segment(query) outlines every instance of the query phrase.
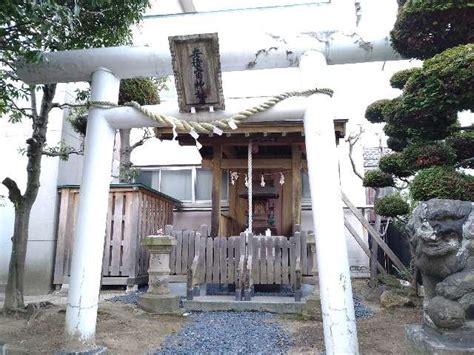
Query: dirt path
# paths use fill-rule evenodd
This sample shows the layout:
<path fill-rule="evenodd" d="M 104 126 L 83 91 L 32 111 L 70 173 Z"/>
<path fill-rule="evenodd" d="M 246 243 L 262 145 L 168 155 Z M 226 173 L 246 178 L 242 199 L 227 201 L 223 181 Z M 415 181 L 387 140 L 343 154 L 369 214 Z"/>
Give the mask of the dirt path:
<path fill-rule="evenodd" d="M 357 321 L 357 328 L 360 354 L 368 355 L 395 354 L 406 354 L 405 335 L 405 324 L 421 323 L 422 317 L 421 307 L 385 309 L 381 308 L 378 300 L 381 290 L 372 290 L 367 288 L 365 281 L 360 280 L 356 280 L 352 282 L 356 293 L 363 303 L 376 313 L 370 318 Z M 293 345 L 290 349 L 290 354 L 312 354 L 324 351 L 324 346 L 323 325 L 321 321 L 310 321 L 286 317 L 282 317 L 281 322 L 292 335 L 293 339 Z"/>
<path fill-rule="evenodd" d="M 179 330 L 186 320 L 181 316 L 163 316 L 151 315 L 134 306 L 116 303 L 104 302 L 99 306 L 98 323 L 96 341 L 98 345 L 106 346 L 111 354 L 135 354 L 152 352 L 157 350 L 165 337 Z M 54 306 L 44 310 L 42 314 L 30 322 L 20 319 L 6 318 L 0 315 L 0 339 L 15 348 L 24 350 L 29 354 L 36 354 L 53 353 L 62 347 L 65 314 L 63 306 Z"/>

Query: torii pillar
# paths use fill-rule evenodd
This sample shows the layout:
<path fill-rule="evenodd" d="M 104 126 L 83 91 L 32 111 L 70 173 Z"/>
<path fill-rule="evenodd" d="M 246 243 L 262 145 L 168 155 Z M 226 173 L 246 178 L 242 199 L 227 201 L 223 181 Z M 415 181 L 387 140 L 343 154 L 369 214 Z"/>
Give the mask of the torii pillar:
<path fill-rule="evenodd" d="M 104 248 L 104 235 L 108 205 L 108 195 L 111 178 L 110 172 L 112 164 L 115 129 L 109 125 L 104 116 L 105 109 L 92 106 L 89 111 L 84 153 L 83 173 L 80 188 L 80 195 L 71 266 L 71 275 L 67 302 L 65 327 L 67 342 L 66 347 L 67 351 L 91 351 L 95 346 L 95 338 L 97 315 L 102 269 L 102 263 Z M 118 99 L 120 80 L 111 72 L 104 68 L 99 68 L 92 74 L 91 89 L 91 100 L 117 103 Z"/>
<path fill-rule="evenodd" d="M 333 122 L 331 97 L 319 94 L 308 97 L 304 120 L 305 142 L 306 148 L 314 227 L 316 232 L 316 246 L 322 315 L 323 321 L 325 346 L 327 354 L 358 354 L 358 346 L 356 324 L 351 285 L 350 272 L 344 226 L 344 220 L 340 181 L 338 170 L 338 157 Z M 326 58 L 319 52 L 308 52 L 300 59 L 300 68 L 303 84 L 313 88 L 326 69 Z"/>

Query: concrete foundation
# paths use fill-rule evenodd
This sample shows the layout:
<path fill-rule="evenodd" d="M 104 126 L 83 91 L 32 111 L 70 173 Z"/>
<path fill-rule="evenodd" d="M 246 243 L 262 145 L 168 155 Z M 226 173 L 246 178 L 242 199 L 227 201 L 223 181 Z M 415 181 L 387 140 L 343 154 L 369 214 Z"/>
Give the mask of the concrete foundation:
<path fill-rule="evenodd" d="M 76 352 L 72 351 L 60 351 L 55 353 L 55 355 L 104 355 L 108 353 L 108 351 L 106 347 L 98 347 L 88 350 L 80 351 Z"/>
<path fill-rule="evenodd" d="M 301 314 L 304 306 L 304 302 L 295 302 L 294 298 L 286 297 L 254 296 L 251 301 L 236 301 L 234 296 L 198 296 L 191 300 L 183 300 L 183 306 L 185 310 L 190 311 L 262 311 L 280 314 Z"/>
<path fill-rule="evenodd" d="M 145 293 L 139 297 L 138 302 L 138 306 L 144 310 L 151 313 L 158 314 L 174 314 L 178 313 L 179 309 L 179 297 L 170 294 L 164 295 L 158 295 L 149 293 Z"/>
<path fill-rule="evenodd" d="M 422 325 L 408 325 L 406 328 L 407 352 L 409 354 L 416 354 L 457 355 L 461 355 L 474 354 L 474 334 L 471 329 L 453 331 L 451 332 L 439 332 L 429 327 Z"/>
<path fill-rule="evenodd" d="M 307 297 L 302 310 L 302 315 L 313 320 L 322 321 L 321 304 L 319 296 L 315 295 L 311 295 Z"/>

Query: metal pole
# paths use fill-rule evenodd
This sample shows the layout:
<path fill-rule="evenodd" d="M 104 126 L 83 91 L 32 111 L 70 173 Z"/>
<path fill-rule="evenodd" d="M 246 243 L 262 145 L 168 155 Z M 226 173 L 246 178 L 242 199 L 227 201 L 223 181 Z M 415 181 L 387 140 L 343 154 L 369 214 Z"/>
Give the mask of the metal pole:
<path fill-rule="evenodd" d="M 331 99 L 326 95 L 314 95 L 307 99 L 308 103 L 304 118 L 304 128 L 314 227 L 316 232 L 316 245 L 319 281 L 325 345 L 327 354 L 358 354 L 358 346 L 356 325 L 344 224 L 343 208 L 342 204 L 340 183 L 338 171 L 338 157 L 335 139 L 333 119 L 331 112 Z M 319 77 L 324 70 L 325 59 L 315 53 L 303 57 L 300 67 L 305 85 Z"/>
<path fill-rule="evenodd" d="M 65 331 L 69 346 L 77 350 L 94 346 L 98 304 L 101 276 L 108 201 L 109 185 L 111 181 L 111 169 L 115 130 L 108 123 L 103 115 L 104 110 L 96 107 L 92 107 L 89 111 L 85 145 L 83 172 L 80 190 L 80 196 L 74 241 L 66 315 Z M 100 101 L 117 102 L 120 80 L 107 70 L 102 68 L 92 73 L 91 94 L 91 100 Z"/>

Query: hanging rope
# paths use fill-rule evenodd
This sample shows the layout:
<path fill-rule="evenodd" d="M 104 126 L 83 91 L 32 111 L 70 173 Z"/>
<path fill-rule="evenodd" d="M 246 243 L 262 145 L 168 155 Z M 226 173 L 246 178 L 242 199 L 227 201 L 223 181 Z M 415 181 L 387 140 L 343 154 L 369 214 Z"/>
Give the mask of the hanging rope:
<path fill-rule="evenodd" d="M 248 230 L 251 234 L 252 232 L 253 218 L 253 187 L 252 189 L 253 183 L 252 174 L 253 170 L 252 151 L 252 141 L 249 141 L 248 148 L 248 203 Z"/>
<path fill-rule="evenodd" d="M 246 120 L 257 113 L 266 111 L 278 103 L 288 98 L 298 96 L 310 96 L 318 93 L 327 95 L 332 97 L 333 91 L 327 88 L 319 89 L 316 88 L 307 90 L 286 92 L 268 99 L 264 102 L 258 105 L 242 111 L 238 113 L 230 118 L 216 120 L 207 123 L 180 119 L 173 117 L 152 112 L 143 106 L 134 101 L 128 102 L 121 106 L 132 107 L 146 116 L 166 127 L 172 127 L 174 131 L 182 133 L 190 133 L 194 132 L 207 134 L 219 132 L 222 133 L 221 129 L 236 129 L 238 124 Z M 119 107 L 119 105 L 111 102 L 103 101 L 89 101 L 90 106 L 106 109 Z"/>

